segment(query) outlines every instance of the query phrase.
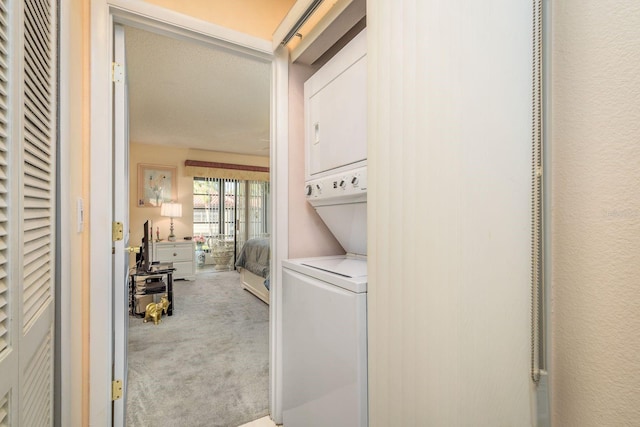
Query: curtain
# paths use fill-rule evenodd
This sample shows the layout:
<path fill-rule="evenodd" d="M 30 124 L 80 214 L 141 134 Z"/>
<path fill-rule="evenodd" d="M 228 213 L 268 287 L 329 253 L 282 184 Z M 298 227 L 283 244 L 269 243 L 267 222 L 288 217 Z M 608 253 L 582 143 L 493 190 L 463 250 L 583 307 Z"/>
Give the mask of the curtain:
<path fill-rule="evenodd" d="M 188 176 L 206 178 L 215 178 L 236 180 L 257 181 L 269 181 L 270 176 L 268 167 L 248 165 L 243 165 L 224 163 L 199 161 L 195 160 L 185 160 L 185 175 Z"/>

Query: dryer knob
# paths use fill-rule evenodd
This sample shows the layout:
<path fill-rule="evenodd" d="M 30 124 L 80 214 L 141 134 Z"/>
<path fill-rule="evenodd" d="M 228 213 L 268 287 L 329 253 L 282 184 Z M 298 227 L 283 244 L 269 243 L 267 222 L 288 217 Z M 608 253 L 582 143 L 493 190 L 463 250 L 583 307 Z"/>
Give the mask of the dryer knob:
<path fill-rule="evenodd" d="M 339 184 L 340 188 L 345 189 L 346 187 L 346 181 L 343 179 L 342 179 Z"/>
<path fill-rule="evenodd" d="M 351 184 L 354 186 L 357 186 L 359 182 L 359 178 L 357 176 L 353 176 L 351 180 Z"/>
<path fill-rule="evenodd" d="M 320 193 L 322 192 L 322 185 L 320 184 L 316 184 L 316 188 L 319 194 Z"/>
<path fill-rule="evenodd" d="M 311 185 L 306 185 L 305 188 L 305 195 L 307 196 L 311 196 L 313 191 L 313 189 Z"/>

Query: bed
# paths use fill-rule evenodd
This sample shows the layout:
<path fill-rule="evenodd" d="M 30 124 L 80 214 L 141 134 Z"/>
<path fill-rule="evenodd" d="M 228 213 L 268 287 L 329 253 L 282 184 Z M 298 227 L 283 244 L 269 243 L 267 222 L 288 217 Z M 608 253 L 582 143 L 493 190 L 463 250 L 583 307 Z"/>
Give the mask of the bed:
<path fill-rule="evenodd" d="M 243 246 L 238 257 L 235 265 L 241 276 L 242 287 L 253 294 L 266 303 L 269 304 L 269 283 L 270 261 L 270 247 L 268 238 L 254 238 L 247 241 Z"/>

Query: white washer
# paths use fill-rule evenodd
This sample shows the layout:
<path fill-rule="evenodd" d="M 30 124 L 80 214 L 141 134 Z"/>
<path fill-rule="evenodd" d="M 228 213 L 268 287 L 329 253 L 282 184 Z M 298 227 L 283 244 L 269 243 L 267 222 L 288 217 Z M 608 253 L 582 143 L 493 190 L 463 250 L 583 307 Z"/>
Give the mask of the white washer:
<path fill-rule="evenodd" d="M 283 422 L 286 427 L 351 427 L 368 425 L 367 377 L 367 304 L 366 300 L 367 280 L 367 270 L 366 259 L 345 255 L 283 261 Z"/>

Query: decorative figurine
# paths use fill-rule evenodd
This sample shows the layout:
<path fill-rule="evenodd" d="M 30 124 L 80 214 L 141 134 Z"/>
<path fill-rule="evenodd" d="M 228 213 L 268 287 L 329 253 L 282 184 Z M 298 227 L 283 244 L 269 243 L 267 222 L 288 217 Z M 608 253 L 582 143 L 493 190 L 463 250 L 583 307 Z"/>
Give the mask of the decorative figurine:
<path fill-rule="evenodd" d="M 142 322 L 147 323 L 151 318 L 156 326 L 161 322 L 162 311 L 162 307 L 160 303 L 152 303 L 147 304 L 145 311 L 145 316 Z"/>
<path fill-rule="evenodd" d="M 159 243 L 160 239 L 159 226 L 158 228 L 157 226 L 156 231 L 156 241 L 158 241 Z"/>
<path fill-rule="evenodd" d="M 166 294 L 162 296 L 162 297 L 159 303 L 150 303 L 146 306 L 145 315 L 143 322 L 146 323 L 151 319 L 153 319 L 155 325 L 157 325 L 161 322 L 162 312 L 167 313 L 170 302 L 169 302 Z"/>

